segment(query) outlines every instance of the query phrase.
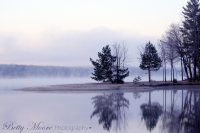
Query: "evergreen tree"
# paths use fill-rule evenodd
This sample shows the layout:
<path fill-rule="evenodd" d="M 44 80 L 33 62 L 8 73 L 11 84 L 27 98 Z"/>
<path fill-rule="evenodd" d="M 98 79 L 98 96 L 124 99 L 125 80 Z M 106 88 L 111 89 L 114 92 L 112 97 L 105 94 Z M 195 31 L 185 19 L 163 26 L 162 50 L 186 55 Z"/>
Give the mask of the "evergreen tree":
<path fill-rule="evenodd" d="M 149 82 L 151 82 L 151 71 L 155 71 L 159 70 L 161 66 L 161 62 L 162 62 L 160 58 L 158 56 L 157 51 L 154 45 L 149 42 L 149 43 L 146 44 L 144 53 L 141 54 L 141 60 L 140 65 L 139 67 L 144 70 L 148 70 L 149 76 Z"/>
<path fill-rule="evenodd" d="M 181 29 L 182 34 L 184 38 L 184 43 L 185 53 L 189 59 L 193 64 L 193 74 L 194 74 L 191 78 L 193 77 L 194 81 L 196 78 L 196 72 L 197 64 L 199 56 L 199 38 L 200 20 L 200 15 L 199 0 L 190 0 L 189 2 L 188 0 L 186 7 L 183 7 L 183 13 L 185 20 L 181 23 L 183 23 L 183 27 Z M 192 72 L 189 73 L 192 75 Z M 189 64 L 190 66 L 190 61 Z"/>
<path fill-rule="evenodd" d="M 111 55 L 111 50 L 108 44 L 106 47 L 103 47 L 102 52 L 98 52 L 98 56 L 100 58 L 95 61 L 93 61 L 90 57 L 90 60 L 94 66 L 94 73 L 91 74 L 95 77 L 90 77 L 93 79 L 97 81 L 105 81 L 107 80 L 112 82 L 113 83 L 114 83 L 113 78 L 113 65 L 116 60 L 116 57 Z"/>
<path fill-rule="evenodd" d="M 124 83 L 123 79 L 128 76 L 129 76 L 129 73 L 128 68 L 124 69 L 120 68 L 119 66 L 115 66 L 115 68 L 114 75 L 113 75 L 115 79 L 114 78 L 114 82 L 119 83 Z"/>

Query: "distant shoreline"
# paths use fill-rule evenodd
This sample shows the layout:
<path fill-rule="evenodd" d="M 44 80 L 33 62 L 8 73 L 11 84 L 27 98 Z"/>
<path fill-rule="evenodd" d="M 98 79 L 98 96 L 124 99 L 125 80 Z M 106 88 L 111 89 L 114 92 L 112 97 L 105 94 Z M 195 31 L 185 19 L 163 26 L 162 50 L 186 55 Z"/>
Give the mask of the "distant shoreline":
<path fill-rule="evenodd" d="M 136 84 L 135 84 L 132 82 L 127 82 L 123 84 L 119 84 L 103 83 L 92 83 L 76 84 L 72 84 L 54 85 L 47 86 L 33 87 L 28 87 L 19 89 L 16 91 L 75 91 L 73 92 L 80 91 L 110 91 L 121 92 L 140 91 L 146 91 L 164 89 L 171 89 L 171 87 L 177 86 L 181 86 L 177 88 L 180 89 L 181 89 L 180 87 L 184 85 L 190 85 L 188 86 L 195 85 L 200 85 L 200 82 L 193 82 L 183 81 L 179 81 L 176 83 L 171 82 L 169 81 L 165 82 L 161 81 L 154 81 L 150 83 L 148 82 L 140 82 Z M 197 89 L 192 87 L 187 89 Z M 184 87 L 183 89 L 185 89 Z M 200 87 L 199 88 L 200 90 Z"/>

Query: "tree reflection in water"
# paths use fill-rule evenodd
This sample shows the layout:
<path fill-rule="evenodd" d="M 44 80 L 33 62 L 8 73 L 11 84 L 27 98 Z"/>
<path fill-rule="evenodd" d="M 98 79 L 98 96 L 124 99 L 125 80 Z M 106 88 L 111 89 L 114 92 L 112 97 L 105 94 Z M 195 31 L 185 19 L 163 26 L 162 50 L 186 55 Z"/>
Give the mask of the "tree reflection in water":
<path fill-rule="evenodd" d="M 134 93 L 133 91 L 133 95 L 134 99 L 141 99 L 139 98 L 143 95 L 139 92 L 135 91 Z"/>
<path fill-rule="evenodd" d="M 151 92 L 149 92 L 149 103 L 145 103 L 140 106 L 140 107 L 142 111 L 142 121 L 143 119 L 146 125 L 147 129 L 147 130 L 151 131 L 153 131 L 151 130 L 155 128 L 159 118 L 161 116 L 162 112 L 162 107 L 159 103 L 155 102 L 151 103 Z"/>
<path fill-rule="evenodd" d="M 99 116 L 99 124 L 102 124 L 104 129 L 109 131 L 112 125 L 112 122 L 115 121 L 115 127 L 116 131 L 120 131 L 123 129 L 125 132 L 127 125 L 126 114 L 125 109 L 128 108 L 129 108 L 129 100 L 124 97 L 124 93 L 112 93 L 110 94 L 106 94 L 98 95 L 92 98 L 95 110 L 93 112 L 91 116 L 91 118 L 96 115 L 98 118 Z"/>
<path fill-rule="evenodd" d="M 177 107 L 174 106 L 174 100 L 175 94 L 172 90 L 171 93 L 171 107 L 163 114 L 162 121 L 162 130 L 171 133 L 200 133 L 200 92 L 196 91 L 191 91 L 187 90 L 186 92 L 185 90 L 186 95 L 184 98 L 182 90 L 182 102 L 181 109 Z"/>
<path fill-rule="evenodd" d="M 200 92 L 192 90 L 184 90 L 178 91 L 174 89 L 170 90 L 163 90 L 163 101 L 151 102 L 151 92 L 149 92 L 149 102 L 141 104 L 140 108 L 142 112 L 142 120 L 144 120 L 147 130 L 152 131 L 156 126 L 160 119 L 160 124 L 161 132 L 166 133 L 200 133 Z M 112 125 L 115 124 L 116 131 L 126 130 L 127 124 L 126 111 L 129 107 L 129 100 L 124 97 L 124 93 L 111 93 L 107 94 L 98 95 L 92 98 L 94 106 L 94 110 L 91 116 L 91 118 L 96 115 L 99 119 L 99 124 L 103 124 L 102 125 L 104 129 L 110 131 Z M 137 92 L 138 93 L 133 93 L 134 99 L 140 98 L 141 93 Z M 169 92 L 168 96 L 167 100 L 167 92 Z M 163 107 L 159 104 L 163 103 Z M 177 100 L 179 101 L 177 105 Z M 169 102 L 167 105 L 167 101 Z"/>

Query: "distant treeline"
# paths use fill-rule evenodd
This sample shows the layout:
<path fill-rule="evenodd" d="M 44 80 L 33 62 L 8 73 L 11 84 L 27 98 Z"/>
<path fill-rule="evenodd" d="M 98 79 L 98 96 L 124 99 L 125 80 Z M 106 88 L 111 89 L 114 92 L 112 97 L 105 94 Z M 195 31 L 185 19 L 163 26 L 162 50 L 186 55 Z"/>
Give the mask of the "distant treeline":
<path fill-rule="evenodd" d="M 13 64 L 9 65 L 5 64 L 0 64 L 0 77 L 3 78 L 18 78 L 35 77 L 72 77 L 87 77 L 92 72 L 92 68 L 90 67 L 74 67 L 56 66 L 44 66 L 26 65 L 19 65 Z"/>
<path fill-rule="evenodd" d="M 93 67 L 75 67 L 57 66 L 43 66 L 27 65 L 5 64 L 0 64 L 0 78 L 19 78 L 38 77 L 47 77 L 51 78 L 56 77 L 66 78 L 71 77 L 90 77 L 93 75 L 91 74 L 93 71 Z M 139 76 L 143 76 L 146 75 L 147 71 L 144 71 L 142 70 L 138 67 L 128 67 L 130 72 L 129 77 Z M 162 70 L 161 68 L 158 72 L 154 73 L 151 74 L 155 75 L 162 76 Z M 170 71 L 171 70 L 167 69 L 167 73 L 170 73 Z M 180 72 L 177 69 L 177 72 L 180 76 Z"/>

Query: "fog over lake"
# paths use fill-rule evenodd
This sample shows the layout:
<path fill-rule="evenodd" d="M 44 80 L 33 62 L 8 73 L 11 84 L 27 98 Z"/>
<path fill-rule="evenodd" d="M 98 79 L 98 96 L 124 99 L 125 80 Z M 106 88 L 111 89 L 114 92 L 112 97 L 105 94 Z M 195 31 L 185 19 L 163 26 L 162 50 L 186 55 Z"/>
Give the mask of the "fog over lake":
<path fill-rule="evenodd" d="M 137 132 L 145 133 L 150 130 L 154 133 L 159 133 L 164 130 L 167 133 L 173 128 L 162 121 L 166 120 L 169 121 L 172 117 L 163 117 L 170 112 L 174 115 L 178 116 L 177 112 L 181 113 L 181 105 L 183 97 L 186 99 L 190 92 L 193 95 L 200 92 L 196 91 L 195 93 L 186 90 L 182 91 L 178 89 L 182 86 L 169 88 L 159 87 L 155 91 L 131 92 L 122 92 L 118 93 L 108 92 L 70 92 L 66 91 L 62 92 L 34 92 L 14 91 L 17 89 L 28 87 L 32 87 L 52 85 L 68 84 L 99 83 L 89 77 L 92 77 L 93 67 L 70 67 L 48 66 L 36 66 L 14 65 L 0 65 L 0 115 L 0 132 L 3 133 L 62 133 L 70 132 L 77 133 L 85 132 L 92 133 L 104 133 L 108 132 L 112 133 Z M 134 77 L 141 76 L 142 81 L 148 81 L 148 76 L 147 71 L 144 71 L 136 67 L 129 67 L 130 75 L 125 80 L 125 82 L 132 82 Z M 152 112 L 156 108 L 158 115 L 154 118 L 150 113 L 145 117 L 143 107 L 149 107 L 150 104 L 152 108 Z M 157 72 L 152 72 L 152 80 L 161 81 L 163 80 L 162 69 Z M 167 69 L 167 80 L 170 80 L 170 69 Z M 180 70 L 177 70 L 177 79 L 180 80 Z M 152 124 L 148 125 L 148 121 L 152 118 Z M 191 86 L 184 86 L 185 90 Z M 171 112 L 172 105 L 175 111 Z M 198 86 L 193 86 L 193 88 L 198 88 Z M 163 113 L 164 109 L 167 112 Z M 177 128 L 173 127 L 174 131 Z"/>
<path fill-rule="evenodd" d="M 0 133 L 148 133 L 200 133 L 200 87 L 196 81 L 200 76 L 200 5 L 199 0 L 151 0 L 146 1 L 132 0 L 100 0 L 98 1 L 92 0 L 1 0 L 0 5 L 0 82 Z M 165 83 L 155 81 L 164 81 L 164 68 L 165 70 L 165 81 L 174 81 Z M 150 69 L 159 71 L 153 71 L 149 74 Z M 141 83 L 137 84 L 141 77 Z M 94 78 L 102 81 L 95 81 Z"/>
<path fill-rule="evenodd" d="M 6 90 L 19 89 L 25 87 L 41 86 L 50 85 L 66 84 L 83 83 L 98 83 L 98 82 L 92 79 L 91 79 L 93 71 L 93 67 L 73 67 L 51 66 L 45 66 L 23 65 L 17 65 L 13 64 L 11 65 L 1 64 L 0 67 L 0 90 Z M 128 77 L 123 80 L 126 82 L 132 82 L 135 77 L 137 76 L 141 76 L 143 82 L 144 81 L 148 81 L 148 75 L 147 71 L 143 70 L 142 70 L 138 67 L 129 67 L 129 71 L 130 73 Z M 158 81 L 162 81 L 163 79 L 163 74 L 162 67 L 159 71 L 155 72 L 152 71 L 151 78 L 153 80 Z M 181 79 L 180 69 L 175 69 L 175 76 L 178 80 L 182 80 Z M 167 69 L 167 80 L 170 80 L 170 69 Z"/>

